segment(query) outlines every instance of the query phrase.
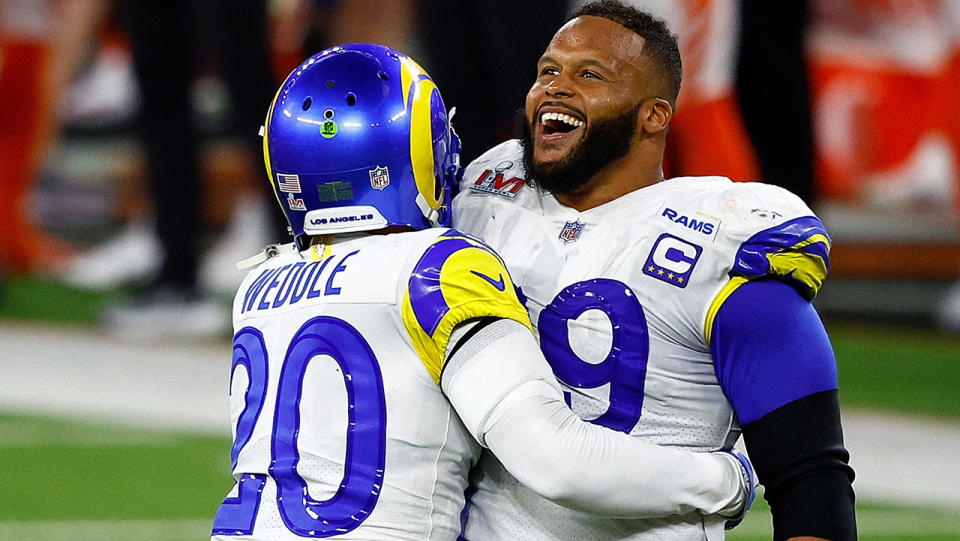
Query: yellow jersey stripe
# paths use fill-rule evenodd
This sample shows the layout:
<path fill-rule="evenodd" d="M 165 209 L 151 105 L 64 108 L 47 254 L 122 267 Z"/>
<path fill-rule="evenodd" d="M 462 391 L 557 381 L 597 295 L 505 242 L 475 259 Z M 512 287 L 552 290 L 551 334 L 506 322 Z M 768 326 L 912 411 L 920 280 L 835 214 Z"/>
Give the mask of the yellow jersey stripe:
<path fill-rule="evenodd" d="M 748 279 L 740 276 L 733 276 L 723 287 L 712 302 L 708 310 L 705 323 L 704 332 L 706 342 L 709 346 L 712 336 L 712 326 L 716 316 L 723 304 L 736 289 L 748 282 Z"/>

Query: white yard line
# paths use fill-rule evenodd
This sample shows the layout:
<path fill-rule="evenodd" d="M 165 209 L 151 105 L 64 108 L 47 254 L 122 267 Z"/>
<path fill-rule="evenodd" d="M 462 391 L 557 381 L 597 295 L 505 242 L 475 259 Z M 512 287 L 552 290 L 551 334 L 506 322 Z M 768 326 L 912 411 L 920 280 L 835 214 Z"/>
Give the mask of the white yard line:
<path fill-rule="evenodd" d="M 960 468 L 958 464 L 960 448 L 960 423 L 935 421 L 894 413 L 851 411 L 843 415 L 845 442 L 851 453 L 851 463 L 857 474 L 854 485 L 859 499 L 905 503 L 960 509 Z"/>
<path fill-rule="evenodd" d="M 80 416 L 131 425 L 224 435 L 230 434 L 227 392 L 231 351 L 229 344 L 127 344 L 110 341 L 88 331 L 0 322 L 0 411 Z M 960 423 L 933 421 L 909 416 L 861 411 L 844 411 L 844 435 L 857 475 L 855 486 L 859 500 L 960 508 L 960 472 L 955 455 L 960 447 Z"/>
<path fill-rule="evenodd" d="M 231 350 L 228 344 L 211 345 L 162 343 L 152 344 L 115 342 L 85 330 L 5 323 L 0 324 L 0 410 L 83 416 L 136 425 L 229 435 L 229 410 L 227 395 Z"/>

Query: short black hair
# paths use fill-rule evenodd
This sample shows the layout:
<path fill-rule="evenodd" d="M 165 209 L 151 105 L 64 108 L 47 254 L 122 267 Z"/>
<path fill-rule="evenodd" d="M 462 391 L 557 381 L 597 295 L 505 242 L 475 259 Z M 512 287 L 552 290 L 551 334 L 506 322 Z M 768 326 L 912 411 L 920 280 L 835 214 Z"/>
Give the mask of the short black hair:
<path fill-rule="evenodd" d="M 643 54 L 651 58 L 662 71 L 669 96 L 660 96 L 668 99 L 674 106 L 679 92 L 682 76 L 682 67 L 677 38 L 669 29 L 664 21 L 648 13 L 614 0 L 601 0 L 586 4 L 571 14 L 568 21 L 581 16 L 592 16 L 603 17 L 629 29 L 644 38 Z"/>

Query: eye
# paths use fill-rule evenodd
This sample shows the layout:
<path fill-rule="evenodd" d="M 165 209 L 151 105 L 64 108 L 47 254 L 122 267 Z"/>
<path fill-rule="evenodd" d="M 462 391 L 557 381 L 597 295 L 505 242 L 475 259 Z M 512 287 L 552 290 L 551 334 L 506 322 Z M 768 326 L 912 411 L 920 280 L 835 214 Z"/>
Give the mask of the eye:
<path fill-rule="evenodd" d="M 585 70 L 581 75 L 585 78 L 589 78 L 602 79 L 604 78 L 597 73 L 593 71 L 589 70 Z"/>
<path fill-rule="evenodd" d="M 559 70 L 557 68 L 549 66 L 545 66 L 540 71 L 541 76 L 547 75 L 551 76 L 555 76 L 559 74 Z"/>

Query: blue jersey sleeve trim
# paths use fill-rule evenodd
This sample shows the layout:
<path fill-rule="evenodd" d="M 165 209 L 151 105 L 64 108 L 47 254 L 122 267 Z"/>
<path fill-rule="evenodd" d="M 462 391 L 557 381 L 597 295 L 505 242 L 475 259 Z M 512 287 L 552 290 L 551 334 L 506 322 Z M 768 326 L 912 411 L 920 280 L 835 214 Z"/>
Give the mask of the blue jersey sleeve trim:
<path fill-rule="evenodd" d="M 722 388 L 736 411 L 741 424 L 749 423 L 784 405 L 811 394 L 837 388 L 836 360 L 828 337 L 815 308 L 790 286 L 776 280 L 758 280 L 745 283 L 730 295 L 720 308 L 713 322 L 711 346 L 715 372 Z"/>

